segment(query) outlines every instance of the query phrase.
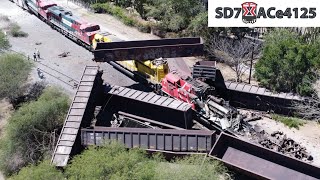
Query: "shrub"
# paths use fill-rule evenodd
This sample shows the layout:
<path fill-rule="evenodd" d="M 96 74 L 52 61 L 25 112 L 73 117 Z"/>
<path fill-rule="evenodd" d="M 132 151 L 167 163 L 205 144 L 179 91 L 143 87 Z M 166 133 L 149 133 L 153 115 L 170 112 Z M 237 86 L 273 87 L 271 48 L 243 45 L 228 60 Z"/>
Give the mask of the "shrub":
<path fill-rule="evenodd" d="M 28 75 L 31 71 L 32 64 L 26 60 L 26 58 L 20 55 L 16 54 L 5 54 L 0 56 L 0 88 L 0 99 L 7 97 L 15 97 L 20 91 L 20 89 L 24 84 L 27 79 Z"/>
<path fill-rule="evenodd" d="M 58 130 L 62 127 L 64 118 L 67 112 L 69 105 L 67 96 L 59 90 L 51 87 L 46 89 L 37 101 L 32 101 L 21 106 L 9 119 L 5 131 L 5 136 L 0 143 L 0 168 L 5 174 L 9 175 L 17 171 L 25 165 L 30 163 L 34 164 L 48 155 L 51 156 L 58 133 Z"/>
<path fill-rule="evenodd" d="M 127 151 L 125 147 L 121 144 L 114 142 L 112 142 L 104 147 L 94 148 L 96 147 L 91 147 L 87 150 L 85 150 L 81 155 L 75 156 L 70 165 L 67 167 L 66 172 L 68 179 L 125 179 L 153 179 L 153 174 L 154 164 L 147 157 L 144 151 L 136 149 L 131 150 Z"/>
<path fill-rule="evenodd" d="M 10 44 L 8 39 L 6 35 L 0 30 L 0 52 L 4 50 L 8 50 L 10 48 Z"/>
<path fill-rule="evenodd" d="M 10 34 L 14 37 L 27 37 L 28 35 L 29 34 L 20 30 L 22 28 L 16 23 L 11 23 L 9 27 L 10 29 Z"/>
<path fill-rule="evenodd" d="M 0 20 L 2 20 L 8 22 L 10 21 L 9 17 L 5 15 L 0 15 Z"/>
<path fill-rule="evenodd" d="M 37 165 L 30 165 L 21 169 L 21 171 L 17 174 L 9 178 L 9 180 L 44 180 L 42 179 L 51 180 L 60 180 L 64 179 L 64 177 L 62 173 L 49 163 L 49 161 L 45 161 Z"/>
<path fill-rule="evenodd" d="M 157 179 L 166 180 L 166 179 L 189 180 L 199 179 L 203 180 L 222 179 L 227 179 L 227 172 L 226 168 L 222 166 L 219 162 L 212 160 L 209 158 L 204 158 L 204 156 L 198 155 L 193 155 L 191 156 L 176 160 L 171 163 L 162 163 L 158 164 L 156 171 L 156 175 Z"/>
<path fill-rule="evenodd" d="M 292 117 L 287 117 L 274 114 L 270 117 L 275 120 L 284 124 L 290 128 L 294 128 L 299 129 L 299 127 L 304 125 L 305 123 L 304 121 L 298 118 Z"/>
<path fill-rule="evenodd" d="M 150 32 L 150 28 L 151 29 L 147 22 L 145 23 L 140 22 L 137 18 L 131 15 L 127 14 L 126 10 L 125 10 L 120 7 L 111 5 L 110 3 L 96 3 L 91 6 L 94 10 L 96 12 L 103 13 L 107 13 L 114 16 L 118 17 L 124 24 L 130 26 L 134 26 L 141 30 L 143 32 Z"/>
<path fill-rule="evenodd" d="M 145 23 L 137 22 L 137 24 L 135 25 L 138 29 L 140 32 L 149 33 L 151 32 L 151 27 L 149 23 Z"/>

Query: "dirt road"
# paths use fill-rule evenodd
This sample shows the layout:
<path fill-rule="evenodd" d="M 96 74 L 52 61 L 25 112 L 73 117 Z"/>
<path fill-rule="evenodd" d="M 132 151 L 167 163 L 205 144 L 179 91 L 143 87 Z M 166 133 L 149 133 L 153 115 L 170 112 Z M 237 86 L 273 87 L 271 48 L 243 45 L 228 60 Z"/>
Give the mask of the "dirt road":
<path fill-rule="evenodd" d="M 0 2 L 0 12 L 3 14 L 8 16 L 11 22 L 16 22 L 21 26 L 21 30 L 28 33 L 30 35 L 25 38 L 16 38 L 10 37 L 9 39 L 13 50 L 22 53 L 31 58 L 36 48 L 40 50 L 41 56 L 40 62 L 45 65 L 60 72 L 60 73 L 52 71 L 48 72 L 52 75 L 44 73 L 44 80 L 50 84 L 59 86 L 67 91 L 66 92 L 72 96 L 75 91 L 73 87 L 61 81 L 65 77 L 60 74 L 62 73 L 68 76 L 78 81 L 84 69 L 85 65 L 98 65 L 92 61 L 93 57 L 92 53 L 70 40 L 51 28 L 35 16 L 26 11 L 24 11 L 13 3 L 7 0 L 5 0 Z M 99 64 L 99 66 L 104 72 L 104 78 L 106 82 L 122 86 L 129 86 L 136 83 L 135 82 L 116 70 L 111 65 L 104 63 Z M 35 62 L 36 68 L 33 70 L 32 75 L 33 80 L 40 80 L 36 69 L 39 65 L 39 63 Z M 61 58 L 58 55 L 65 52 L 69 52 L 69 56 Z"/>

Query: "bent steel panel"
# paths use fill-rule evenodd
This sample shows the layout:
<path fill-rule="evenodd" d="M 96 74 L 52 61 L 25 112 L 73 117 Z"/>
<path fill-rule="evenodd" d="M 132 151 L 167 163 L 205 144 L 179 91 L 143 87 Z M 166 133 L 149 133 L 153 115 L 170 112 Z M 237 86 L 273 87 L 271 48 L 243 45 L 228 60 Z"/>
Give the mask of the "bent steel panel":
<path fill-rule="evenodd" d="M 51 161 L 55 166 L 62 167 L 66 166 L 70 156 L 73 147 L 76 140 L 81 123 L 82 122 L 84 113 L 91 94 L 92 89 L 94 85 L 94 82 L 98 72 L 98 66 L 86 66 L 82 76 L 76 92 L 71 105 L 69 109 L 68 114 L 65 121 L 55 149 Z"/>
<path fill-rule="evenodd" d="M 223 133 L 222 132 L 220 136 L 210 152 L 210 156 L 215 158 L 223 162 L 227 166 L 241 172 L 242 173 L 256 178 L 263 179 L 278 179 L 280 180 L 284 179 L 307 180 L 320 179 L 320 168 L 311 165 L 304 162 L 262 147 Z"/>
<path fill-rule="evenodd" d="M 203 43 L 201 38 L 182 38 L 178 39 L 167 39 L 153 40 L 131 41 L 116 42 L 106 43 L 98 43 L 97 47 L 94 51 L 94 60 L 98 62 L 121 61 L 130 59 L 139 60 L 149 60 L 159 58 L 169 58 L 180 57 L 197 56 L 201 56 L 204 54 L 203 47 Z"/>
<path fill-rule="evenodd" d="M 125 144 L 127 148 L 135 148 L 137 147 L 152 151 L 187 152 L 209 152 L 212 146 L 215 141 L 215 134 L 213 131 L 193 130 L 181 130 L 159 129 L 137 128 L 118 128 L 100 127 L 96 127 L 93 129 L 81 129 L 81 143 L 86 146 L 91 145 L 97 145 L 99 146 L 104 145 L 107 140 L 115 140 Z"/>

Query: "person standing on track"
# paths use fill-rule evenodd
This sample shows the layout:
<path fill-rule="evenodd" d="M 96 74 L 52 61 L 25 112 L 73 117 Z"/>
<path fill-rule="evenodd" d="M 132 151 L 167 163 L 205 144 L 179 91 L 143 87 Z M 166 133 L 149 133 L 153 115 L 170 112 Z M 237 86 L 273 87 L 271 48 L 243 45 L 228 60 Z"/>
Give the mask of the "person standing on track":
<path fill-rule="evenodd" d="M 38 59 L 40 59 L 40 52 L 37 48 L 36 50 L 36 54 Z"/>
<path fill-rule="evenodd" d="M 35 63 L 37 60 L 37 56 L 35 52 L 34 52 L 33 56 Z"/>

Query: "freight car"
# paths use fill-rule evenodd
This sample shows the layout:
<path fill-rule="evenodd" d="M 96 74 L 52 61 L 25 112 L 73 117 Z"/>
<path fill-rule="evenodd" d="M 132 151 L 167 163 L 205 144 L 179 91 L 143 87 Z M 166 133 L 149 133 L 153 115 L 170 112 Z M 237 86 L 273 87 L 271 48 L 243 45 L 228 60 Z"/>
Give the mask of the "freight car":
<path fill-rule="evenodd" d="M 264 179 L 283 180 L 287 179 L 302 180 L 315 180 L 320 178 L 320 172 L 318 167 L 308 164 L 304 162 L 276 152 L 254 144 L 250 143 L 226 134 L 222 133 L 217 140 L 210 153 L 209 152 L 209 156 L 220 161 L 226 165 L 226 166 L 243 174 L 245 174 L 256 179 Z"/>
<path fill-rule="evenodd" d="M 103 145 L 105 141 L 110 140 L 115 140 L 125 144 L 127 148 L 142 148 L 151 151 L 155 151 L 177 153 L 208 153 L 211 149 L 215 141 L 215 133 L 212 131 L 190 130 L 151 129 L 143 128 L 118 128 L 100 127 L 96 127 L 92 129 L 81 129 L 81 139 L 82 145 L 86 146 L 91 145 L 95 145 L 99 146 Z"/>
<path fill-rule="evenodd" d="M 102 113 L 104 113 L 109 116 L 120 111 L 125 112 L 130 114 L 147 118 L 171 125 L 187 129 L 191 129 L 193 125 L 193 112 L 190 104 L 169 97 L 159 96 L 152 92 L 148 92 L 140 91 L 128 88 L 116 86 L 114 85 L 110 86 L 106 85 L 105 90 L 106 97 L 103 99 L 109 99 L 104 106 L 107 111 Z"/>
<path fill-rule="evenodd" d="M 292 115 L 295 110 L 294 104 L 301 102 L 305 100 L 305 98 L 294 94 L 286 93 L 275 93 L 265 88 L 260 87 L 248 84 L 226 81 L 225 83 L 226 87 L 222 91 L 221 95 L 230 101 L 230 104 L 236 107 L 244 108 L 249 109 L 254 109 L 264 111 L 271 112 L 288 115 Z"/>

